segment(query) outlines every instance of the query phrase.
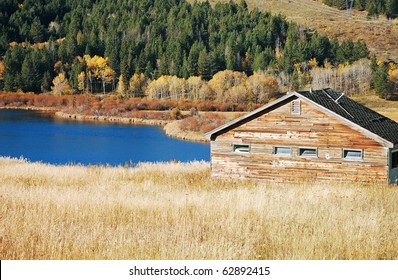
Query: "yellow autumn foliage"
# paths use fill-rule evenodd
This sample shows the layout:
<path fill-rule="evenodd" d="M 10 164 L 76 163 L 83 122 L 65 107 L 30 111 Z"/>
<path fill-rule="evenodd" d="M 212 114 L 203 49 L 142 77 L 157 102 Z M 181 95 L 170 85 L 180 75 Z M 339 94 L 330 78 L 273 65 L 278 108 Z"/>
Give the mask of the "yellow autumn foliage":
<path fill-rule="evenodd" d="M 0 80 L 4 79 L 3 78 L 4 66 L 4 64 L 1 60 L 0 63 Z"/>
<path fill-rule="evenodd" d="M 116 91 L 119 97 L 120 97 L 124 98 L 126 95 L 126 88 L 124 82 L 124 78 L 122 74 L 121 76 L 120 74 L 119 79 L 117 86 Z"/>
<path fill-rule="evenodd" d="M 85 82 L 86 76 L 85 72 L 82 72 L 78 74 L 78 89 L 82 91 L 85 89 Z"/>
<path fill-rule="evenodd" d="M 228 95 L 230 95 L 228 92 L 232 87 L 237 86 L 246 82 L 247 76 L 244 72 L 233 71 L 231 70 L 223 70 L 225 71 L 220 71 L 214 75 L 212 79 L 208 83 L 209 87 L 214 91 L 216 99 L 219 101 L 224 102 L 228 100 Z"/>
<path fill-rule="evenodd" d="M 87 74 L 91 82 L 93 77 L 97 79 L 101 79 L 103 86 L 103 90 L 105 94 L 105 85 L 113 80 L 115 72 L 109 65 L 109 63 L 108 58 L 106 58 L 96 55 L 92 57 L 91 56 L 86 54 L 84 57 L 88 70 Z"/>
<path fill-rule="evenodd" d="M 246 80 L 246 86 L 248 91 L 251 95 L 252 100 L 248 100 L 254 103 L 264 103 L 268 102 L 273 95 L 279 91 L 279 88 L 277 80 L 274 77 L 268 76 L 256 72 Z"/>
<path fill-rule="evenodd" d="M 69 84 L 67 79 L 64 74 L 65 73 L 59 73 L 59 75 L 53 79 L 53 86 L 51 87 L 53 95 L 60 95 L 71 94 L 73 91 Z"/>
<path fill-rule="evenodd" d="M 143 95 L 144 90 L 145 91 L 147 80 L 144 74 L 142 73 L 140 74 L 136 73 L 130 78 L 129 83 L 129 89 L 128 91 L 131 96 L 137 97 Z"/>

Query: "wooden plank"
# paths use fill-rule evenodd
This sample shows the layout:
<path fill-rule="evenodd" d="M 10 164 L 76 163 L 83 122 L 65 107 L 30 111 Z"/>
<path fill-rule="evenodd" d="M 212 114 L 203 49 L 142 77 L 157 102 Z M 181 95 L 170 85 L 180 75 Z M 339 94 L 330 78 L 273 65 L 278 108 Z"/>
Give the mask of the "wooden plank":
<path fill-rule="evenodd" d="M 336 119 L 301 101 L 301 115 L 290 115 L 288 104 L 233 129 L 217 137 L 211 144 L 212 175 L 219 176 L 257 178 L 272 178 L 277 175 L 281 180 L 289 180 L 293 178 L 313 178 L 336 180 L 341 179 L 367 181 L 372 180 L 387 181 L 388 172 L 387 161 L 387 149 L 380 143 Z M 364 151 L 363 159 L 358 161 L 343 159 L 343 149 L 360 149 Z M 298 156 L 298 147 L 317 147 L 318 156 L 314 158 L 303 158 Z M 273 155 L 275 145 L 292 147 L 292 155 L 288 157 Z M 251 145 L 250 153 L 233 153 L 232 144 L 246 143 Z"/>

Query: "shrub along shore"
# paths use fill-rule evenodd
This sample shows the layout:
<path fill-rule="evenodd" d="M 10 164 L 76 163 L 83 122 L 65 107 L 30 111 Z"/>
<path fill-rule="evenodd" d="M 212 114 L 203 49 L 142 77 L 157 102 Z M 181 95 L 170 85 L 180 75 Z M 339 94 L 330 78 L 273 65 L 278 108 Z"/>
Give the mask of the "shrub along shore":
<path fill-rule="evenodd" d="M 222 103 L 215 101 L 167 100 L 140 98 L 131 98 L 121 99 L 114 95 L 70 95 L 56 96 L 48 94 L 21 93 L 0 91 L 0 108 L 36 110 L 50 112 L 54 112 L 54 117 L 78 121 L 102 122 L 141 125 L 155 125 L 162 126 L 166 134 L 172 137 L 190 141 L 204 142 L 203 134 L 231 120 L 240 116 L 245 112 L 258 108 L 261 104 L 241 104 L 228 102 Z M 398 115 L 396 111 L 396 101 L 387 101 L 375 96 L 356 96 L 355 100 L 398 122 Z"/>
<path fill-rule="evenodd" d="M 109 116 L 81 115 L 83 114 L 72 114 L 54 110 L 56 109 L 45 107 L 24 107 L 2 106 L 0 109 L 13 109 L 34 110 L 39 111 L 54 112 L 53 117 L 55 118 L 76 121 L 88 122 L 109 123 L 132 125 L 147 125 L 162 126 L 164 133 L 169 136 L 175 138 L 189 141 L 200 142 L 207 142 L 207 140 L 203 138 L 203 133 L 199 131 L 195 131 L 183 130 L 181 127 L 181 120 L 170 120 L 148 119 L 127 117 Z"/>
<path fill-rule="evenodd" d="M 54 117 L 68 120 L 139 125 L 153 125 L 162 126 L 166 134 L 172 137 L 192 141 L 206 141 L 202 135 L 206 132 L 241 114 L 241 113 L 224 112 L 236 109 L 232 103 L 222 104 L 215 102 L 208 101 L 204 102 L 195 102 L 187 100 L 180 100 L 176 101 L 139 98 L 123 99 L 119 99 L 114 96 L 77 95 L 67 96 L 56 96 L 45 94 L 26 94 L 0 92 L 0 109 L 21 109 L 54 112 Z M 248 108 L 240 106 L 239 110 Z"/>

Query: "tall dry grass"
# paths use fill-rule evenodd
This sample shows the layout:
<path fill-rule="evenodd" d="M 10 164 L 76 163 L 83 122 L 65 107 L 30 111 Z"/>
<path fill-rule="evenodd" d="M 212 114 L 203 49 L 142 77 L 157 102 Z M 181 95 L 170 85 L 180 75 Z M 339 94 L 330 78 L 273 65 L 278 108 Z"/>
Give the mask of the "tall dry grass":
<path fill-rule="evenodd" d="M 54 166 L 0 157 L 0 259 L 398 259 L 398 188 L 385 186 L 340 185 L 333 183 L 311 183 L 292 185 L 261 183 L 253 181 L 233 181 L 211 178 L 208 163 L 194 162 L 186 164 L 174 163 L 142 164 L 136 167 L 72 166 Z"/>

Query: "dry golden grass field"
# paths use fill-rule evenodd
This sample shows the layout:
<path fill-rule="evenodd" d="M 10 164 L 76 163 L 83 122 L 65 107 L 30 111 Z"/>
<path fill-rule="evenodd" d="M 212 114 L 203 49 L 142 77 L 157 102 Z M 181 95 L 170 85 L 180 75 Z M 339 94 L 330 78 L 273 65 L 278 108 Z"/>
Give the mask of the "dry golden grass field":
<path fill-rule="evenodd" d="M 366 11 L 360 11 L 354 10 L 350 16 L 345 10 L 339 10 L 333 7 L 330 7 L 322 3 L 322 0 L 246 0 L 249 8 L 253 8 L 257 7 L 261 10 L 269 11 L 274 14 L 281 14 L 285 16 L 287 20 L 292 21 L 331 37 L 335 36 L 340 40 L 351 39 L 355 41 L 361 39 L 366 42 L 371 52 L 375 53 L 379 58 L 384 60 L 391 59 L 398 62 L 398 24 L 386 19 L 382 16 L 376 19 L 368 19 Z M 213 5 L 218 2 L 229 2 L 229 0 L 208 0 Z M 238 4 L 241 0 L 235 0 Z"/>
<path fill-rule="evenodd" d="M 141 164 L 137 167 L 71 166 L 54 166 L 0 157 L 0 259 L 197 259 L 398 259 L 398 188 L 390 186 L 309 182 L 292 185 L 265 183 L 250 181 L 233 181 L 211 178 L 209 174 L 209 164 L 204 162 Z"/>

